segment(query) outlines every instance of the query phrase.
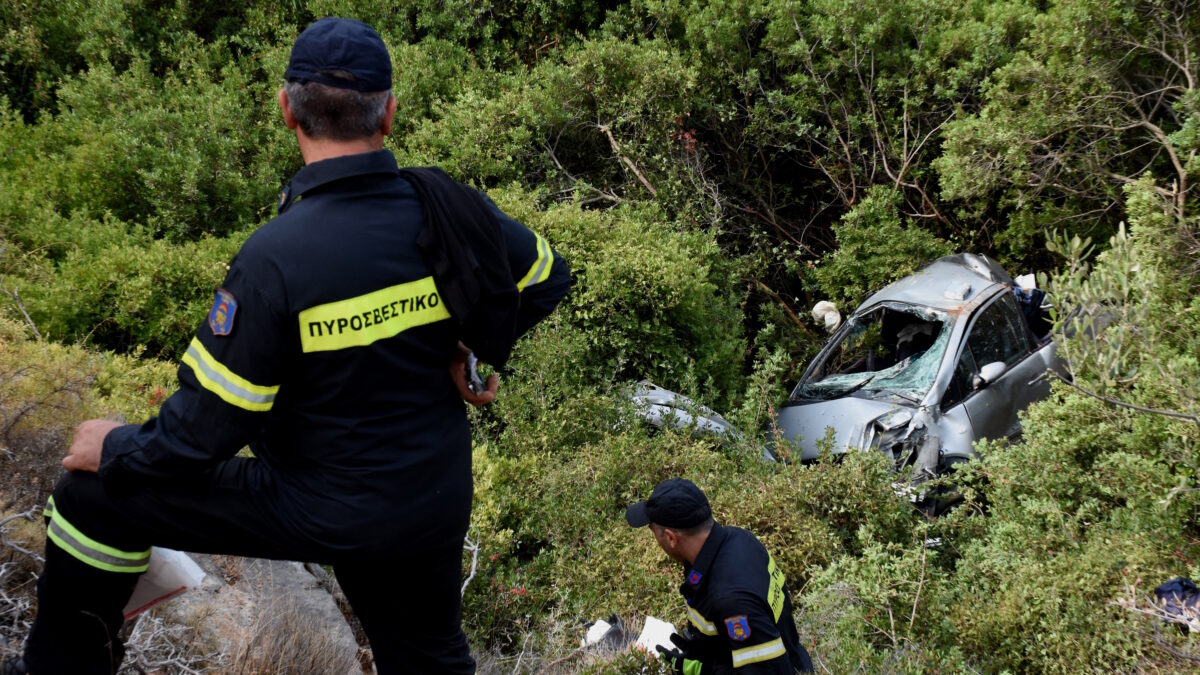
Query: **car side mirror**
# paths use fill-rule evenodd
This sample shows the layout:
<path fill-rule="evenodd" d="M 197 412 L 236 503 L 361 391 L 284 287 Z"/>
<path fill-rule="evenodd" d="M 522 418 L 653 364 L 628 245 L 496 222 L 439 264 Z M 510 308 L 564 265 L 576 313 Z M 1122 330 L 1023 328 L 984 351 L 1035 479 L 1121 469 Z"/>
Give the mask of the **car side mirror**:
<path fill-rule="evenodd" d="M 989 363 L 983 366 L 973 380 L 973 387 L 976 389 L 982 388 L 995 381 L 1005 373 L 1007 369 L 1007 365 L 1003 362 L 998 361 Z"/>

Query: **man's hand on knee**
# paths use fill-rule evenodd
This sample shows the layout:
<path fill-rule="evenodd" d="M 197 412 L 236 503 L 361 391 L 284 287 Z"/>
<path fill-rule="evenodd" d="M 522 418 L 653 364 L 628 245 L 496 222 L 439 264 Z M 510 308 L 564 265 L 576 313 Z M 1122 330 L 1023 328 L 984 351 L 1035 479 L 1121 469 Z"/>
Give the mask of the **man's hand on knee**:
<path fill-rule="evenodd" d="M 67 455 L 61 462 L 65 470 L 94 472 L 98 471 L 104 439 L 111 430 L 122 425 L 108 420 L 92 419 L 81 423 L 76 428 L 74 436 Z"/>

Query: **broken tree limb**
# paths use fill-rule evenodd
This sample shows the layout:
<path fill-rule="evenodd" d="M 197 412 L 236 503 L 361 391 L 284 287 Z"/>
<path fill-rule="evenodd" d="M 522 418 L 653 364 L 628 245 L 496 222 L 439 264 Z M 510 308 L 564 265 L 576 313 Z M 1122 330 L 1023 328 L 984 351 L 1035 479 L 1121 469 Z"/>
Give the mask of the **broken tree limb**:
<path fill-rule="evenodd" d="M 615 154 L 638 179 L 645 188 L 650 192 L 652 196 L 657 196 L 657 191 L 632 161 L 627 157 L 623 155 L 619 145 L 612 133 L 608 125 L 601 124 L 598 127 L 600 131 L 606 135 Z"/>
<path fill-rule="evenodd" d="M 804 323 L 787 304 L 779 294 L 759 280 L 753 280 L 757 288 L 778 302 L 781 307 L 786 314 L 806 336 L 814 340 L 818 339 L 807 327 Z"/>
<path fill-rule="evenodd" d="M 15 288 L 11 292 L 0 286 L 0 292 L 1 292 L 13 299 L 21 313 L 29 325 L 35 336 L 40 342 L 43 339 L 32 319 L 28 313 L 19 295 L 19 289 Z"/>
<path fill-rule="evenodd" d="M 479 549 L 479 544 L 473 541 L 467 536 L 464 540 L 464 550 L 471 552 L 472 558 L 470 570 L 469 574 L 463 583 L 460 592 L 460 596 L 465 596 L 465 590 L 476 574 Z"/>

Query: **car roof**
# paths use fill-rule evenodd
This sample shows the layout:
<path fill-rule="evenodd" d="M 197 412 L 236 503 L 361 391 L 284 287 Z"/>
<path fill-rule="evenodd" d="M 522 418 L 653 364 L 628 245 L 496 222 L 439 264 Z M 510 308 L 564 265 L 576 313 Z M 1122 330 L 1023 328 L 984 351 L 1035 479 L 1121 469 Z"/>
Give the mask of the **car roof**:
<path fill-rule="evenodd" d="M 996 285 L 1007 284 L 1012 285 L 1012 279 L 995 261 L 983 254 L 961 253 L 940 258 L 911 275 L 899 280 L 870 296 L 855 312 L 887 301 L 919 305 L 950 312 L 969 305 Z"/>

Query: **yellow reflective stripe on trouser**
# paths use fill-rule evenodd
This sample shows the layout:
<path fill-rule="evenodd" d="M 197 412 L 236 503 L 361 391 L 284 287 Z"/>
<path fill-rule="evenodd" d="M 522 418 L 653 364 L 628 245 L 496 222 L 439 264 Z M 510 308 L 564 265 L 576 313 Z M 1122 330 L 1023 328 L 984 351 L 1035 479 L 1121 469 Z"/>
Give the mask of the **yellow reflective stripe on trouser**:
<path fill-rule="evenodd" d="M 781 637 L 763 644 L 732 651 L 732 663 L 735 668 L 776 658 L 785 654 L 786 650 Z"/>
<path fill-rule="evenodd" d="M 256 385 L 237 375 L 215 359 L 203 346 L 198 338 L 194 338 L 181 361 L 190 367 L 200 384 L 206 389 L 232 405 L 251 411 L 269 411 L 273 405 L 279 386 L 268 386 Z"/>
<path fill-rule="evenodd" d="M 767 597 L 770 606 L 773 612 L 775 622 L 778 623 L 784 606 L 784 588 L 785 578 L 781 570 L 779 570 L 773 558 L 769 556 L 768 568 L 769 582 Z"/>
<path fill-rule="evenodd" d="M 703 634 L 713 636 L 718 634 L 716 626 L 709 621 L 693 608 L 689 605 L 687 608 L 687 615 L 690 622 Z"/>
<path fill-rule="evenodd" d="M 408 329 L 451 318 L 450 314 L 442 302 L 433 278 L 430 276 L 422 279 L 374 291 L 364 295 L 316 306 L 299 312 L 299 326 L 302 351 L 306 353 L 341 349 L 368 345 L 379 340 L 392 337 Z"/>
<path fill-rule="evenodd" d="M 50 522 L 47 527 L 47 536 L 58 546 L 72 556 L 84 563 L 102 570 L 121 573 L 141 573 L 147 570 L 151 552 L 149 548 L 138 552 L 127 552 L 99 543 L 83 534 L 63 517 L 54 507 L 52 496 L 44 513 L 50 517 Z"/>
<path fill-rule="evenodd" d="M 522 279 L 516 283 L 519 291 L 523 291 L 527 286 L 534 285 L 546 280 L 549 276 L 553 261 L 553 251 L 545 239 L 535 233 L 536 240 L 537 258 Z"/>

